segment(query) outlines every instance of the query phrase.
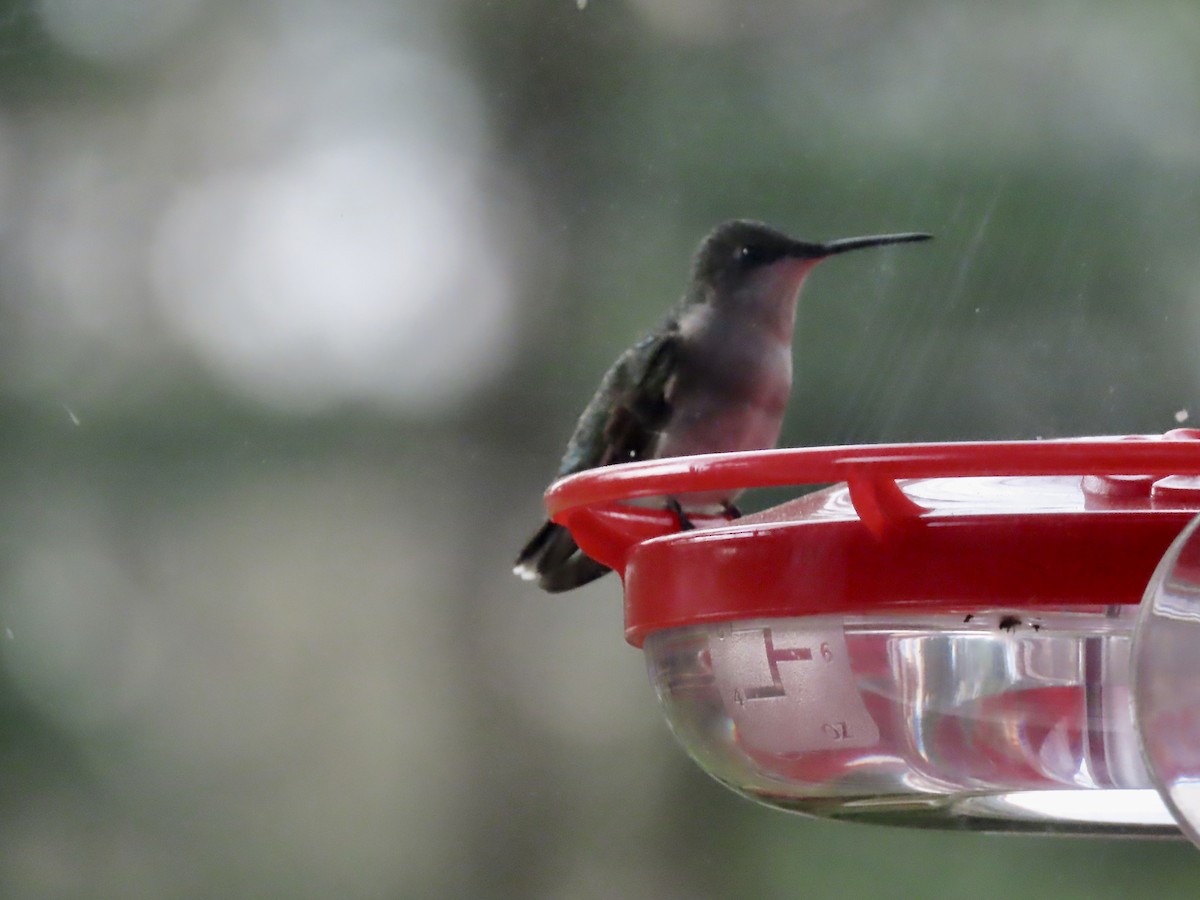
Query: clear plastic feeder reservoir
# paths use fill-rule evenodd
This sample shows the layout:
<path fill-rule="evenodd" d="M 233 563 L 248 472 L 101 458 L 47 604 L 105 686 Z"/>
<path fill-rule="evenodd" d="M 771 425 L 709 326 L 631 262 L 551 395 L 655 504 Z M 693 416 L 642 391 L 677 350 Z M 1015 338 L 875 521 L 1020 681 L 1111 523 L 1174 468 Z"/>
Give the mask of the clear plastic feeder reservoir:
<path fill-rule="evenodd" d="M 1134 662 L 1138 605 L 1175 540 L 1200 510 L 1200 433 L 1187 430 L 1151 438 L 977 444 L 840 447 L 704 456 L 609 467 L 564 479 L 547 494 L 548 507 L 588 554 L 623 573 L 627 639 L 644 650 L 653 683 L 675 733 L 697 763 L 723 783 L 766 804 L 824 817 L 938 827 L 1175 836 L 1178 812 L 1141 741 L 1160 748 L 1188 774 L 1200 775 L 1200 647 L 1164 673 L 1171 635 L 1179 638 L 1170 613 L 1155 620 L 1162 637 Z M 626 502 L 650 496 L 797 484 L 834 485 L 741 520 L 697 519 L 695 530 L 680 531 L 673 515 Z M 1133 671 L 1157 697 L 1156 718 L 1139 730 Z M 1195 709 L 1170 706 L 1179 682 L 1195 684 Z M 1191 575 L 1200 574 L 1200 549 L 1188 556 Z"/>

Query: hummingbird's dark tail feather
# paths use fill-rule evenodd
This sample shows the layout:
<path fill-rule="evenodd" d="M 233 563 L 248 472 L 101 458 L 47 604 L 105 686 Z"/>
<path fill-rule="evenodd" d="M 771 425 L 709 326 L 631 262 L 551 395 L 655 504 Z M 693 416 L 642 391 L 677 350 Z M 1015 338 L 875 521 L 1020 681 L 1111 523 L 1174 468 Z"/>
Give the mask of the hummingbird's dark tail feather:
<path fill-rule="evenodd" d="M 518 555 L 513 572 L 524 580 L 535 580 L 543 590 L 553 593 L 569 590 L 590 582 L 611 570 L 582 553 L 566 528 L 547 519 Z"/>

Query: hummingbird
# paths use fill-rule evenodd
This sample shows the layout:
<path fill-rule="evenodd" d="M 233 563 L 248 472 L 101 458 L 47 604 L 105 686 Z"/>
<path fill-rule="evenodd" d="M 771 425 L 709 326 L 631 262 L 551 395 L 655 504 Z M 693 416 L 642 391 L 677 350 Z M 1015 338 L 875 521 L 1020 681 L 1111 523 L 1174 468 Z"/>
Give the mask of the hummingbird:
<path fill-rule="evenodd" d="M 561 461 L 556 477 L 617 463 L 707 453 L 774 448 L 779 437 L 792 385 L 792 345 L 798 296 L 806 276 L 822 260 L 851 250 L 929 240 L 931 234 L 914 232 L 849 238 L 819 243 L 798 240 L 762 223 L 735 219 L 718 225 L 702 240 L 694 256 L 688 287 L 655 329 L 622 354 L 609 369 L 579 419 Z M 610 570 L 581 552 L 566 528 L 548 519 L 527 542 L 515 562 L 514 573 L 552 593 L 582 586 Z M 686 495 L 664 499 L 683 529 L 693 527 L 686 513 L 723 512 L 732 519 L 740 515 L 732 495 Z"/>

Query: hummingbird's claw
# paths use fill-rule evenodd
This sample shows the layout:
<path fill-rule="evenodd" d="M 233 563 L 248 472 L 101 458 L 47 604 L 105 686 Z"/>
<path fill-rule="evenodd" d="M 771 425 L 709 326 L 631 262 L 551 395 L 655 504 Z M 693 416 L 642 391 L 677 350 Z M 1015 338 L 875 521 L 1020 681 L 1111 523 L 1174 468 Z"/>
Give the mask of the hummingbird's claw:
<path fill-rule="evenodd" d="M 679 501 L 673 497 L 666 497 L 666 506 L 676 517 L 678 521 L 680 531 L 687 531 L 694 530 L 695 526 L 683 509 Z"/>

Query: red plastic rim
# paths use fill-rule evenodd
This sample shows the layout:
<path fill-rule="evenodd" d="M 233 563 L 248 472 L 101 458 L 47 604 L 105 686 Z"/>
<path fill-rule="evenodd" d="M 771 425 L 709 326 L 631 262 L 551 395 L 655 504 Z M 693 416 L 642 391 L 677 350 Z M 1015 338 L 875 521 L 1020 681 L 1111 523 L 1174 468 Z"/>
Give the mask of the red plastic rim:
<path fill-rule="evenodd" d="M 915 608 L 944 610 L 1004 606 L 1028 607 L 1137 603 L 1157 561 L 1200 506 L 1200 475 L 1200 430 L 1180 429 L 1163 436 L 1016 442 L 842 446 L 709 455 L 617 465 L 574 475 L 551 486 L 545 500 L 552 517 L 569 528 L 584 551 L 620 572 L 626 586 L 626 637 L 636 645 L 657 628 L 736 619 Z M 679 532 L 674 517 L 664 511 L 628 505 L 630 500 L 674 494 L 844 482 L 832 488 L 743 520 L 701 519 L 697 531 Z M 967 484 L 969 499 L 944 504 L 945 484 Z"/>

